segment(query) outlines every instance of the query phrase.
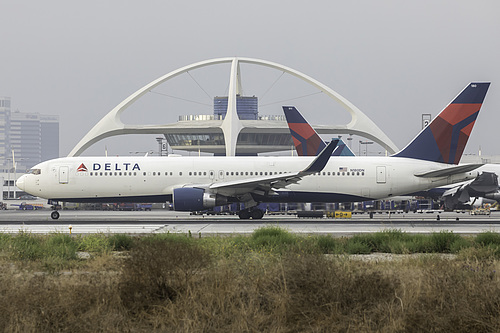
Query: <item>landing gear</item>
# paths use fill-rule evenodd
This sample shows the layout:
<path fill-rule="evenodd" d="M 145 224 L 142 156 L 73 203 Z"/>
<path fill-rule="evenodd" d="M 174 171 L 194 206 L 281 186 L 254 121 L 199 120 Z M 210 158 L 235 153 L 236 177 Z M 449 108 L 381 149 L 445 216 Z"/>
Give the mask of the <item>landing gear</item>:
<path fill-rule="evenodd" d="M 248 209 L 242 210 L 238 212 L 238 215 L 240 219 L 251 219 L 249 218 L 256 219 L 262 219 L 264 212 L 261 210 L 256 208 L 254 209 Z"/>
<path fill-rule="evenodd" d="M 51 218 L 55 220 L 59 218 L 60 216 L 59 212 L 54 210 L 54 211 L 51 212 Z"/>
<path fill-rule="evenodd" d="M 248 210 L 242 210 L 238 212 L 239 218 L 242 219 L 250 219 L 250 211 Z"/>
<path fill-rule="evenodd" d="M 261 210 L 259 209 L 256 209 L 252 210 L 250 214 L 253 220 L 254 219 L 262 219 L 264 214 L 265 213 Z"/>

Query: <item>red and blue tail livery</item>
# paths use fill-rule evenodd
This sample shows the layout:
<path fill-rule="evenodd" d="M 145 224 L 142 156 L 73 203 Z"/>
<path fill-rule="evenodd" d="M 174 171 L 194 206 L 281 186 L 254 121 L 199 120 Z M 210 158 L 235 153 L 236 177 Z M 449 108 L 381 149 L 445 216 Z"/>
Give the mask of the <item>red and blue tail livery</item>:
<path fill-rule="evenodd" d="M 291 135 L 298 155 L 301 156 L 317 156 L 326 146 L 324 142 L 298 111 L 295 107 L 283 106 L 284 113 L 286 117 Z"/>
<path fill-rule="evenodd" d="M 462 155 L 490 84 L 488 81 L 481 83 L 470 83 L 433 121 L 418 134 L 416 138 L 412 141 L 402 150 L 393 156 L 413 158 L 430 161 L 451 164 L 458 164 Z"/>
<path fill-rule="evenodd" d="M 283 106 L 283 110 L 288 123 L 289 128 L 298 156 L 317 156 L 326 146 L 326 144 L 312 127 L 295 107 L 291 106 Z M 340 138 L 338 144 L 331 156 L 354 156 L 354 154 L 344 142 Z"/>

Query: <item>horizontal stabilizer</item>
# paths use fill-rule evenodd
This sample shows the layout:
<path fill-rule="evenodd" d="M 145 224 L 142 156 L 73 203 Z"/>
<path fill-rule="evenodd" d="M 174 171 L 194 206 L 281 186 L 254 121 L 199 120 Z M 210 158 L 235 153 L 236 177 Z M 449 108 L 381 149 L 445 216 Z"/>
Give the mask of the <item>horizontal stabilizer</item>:
<path fill-rule="evenodd" d="M 472 171 L 484 165 L 485 164 L 467 164 L 463 165 L 460 165 L 447 168 L 428 172 L 423 173 L 419 174 L 415 174 L 415 176 L 419 177 L 428 178 L 441 177 L 445 177 L 453 175 Z"/>

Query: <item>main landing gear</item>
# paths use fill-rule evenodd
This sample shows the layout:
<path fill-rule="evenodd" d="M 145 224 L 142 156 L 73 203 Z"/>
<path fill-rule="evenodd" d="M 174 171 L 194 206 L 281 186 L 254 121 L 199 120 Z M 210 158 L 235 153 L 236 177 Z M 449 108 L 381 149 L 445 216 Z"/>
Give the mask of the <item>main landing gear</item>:
<path fill-rule="evenodd" d="M 59 214 L 58 210 L 61 209 L 61 205 L 56 201 L 49 200 L 49 202 L 48 203 L 52 205 L 51 208 L 52 209 L 51 216 L 52 219 L 57 220 L 60 216 L 60 212 Z"/>
<path fill-rule="evenodd" d="M 249 218 L 256 219 L 262 219 L 264 212 L 261 210 L 257 208 L 253 208 L 255 209 L 248 209 L 242 210 L 238 212 L 238 215 L 240 219 L 251 219 Z"/>

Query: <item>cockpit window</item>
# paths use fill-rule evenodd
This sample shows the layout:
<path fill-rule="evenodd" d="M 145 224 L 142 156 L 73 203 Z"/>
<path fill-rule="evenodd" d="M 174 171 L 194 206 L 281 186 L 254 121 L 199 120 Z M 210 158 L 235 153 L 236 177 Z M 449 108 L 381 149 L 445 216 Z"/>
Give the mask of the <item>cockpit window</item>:
<path fill-rule="evenodd" d="M 40 175 L 41 173 L 41 169 L 30 169 L 28 172 L 29 174 Z"/>

